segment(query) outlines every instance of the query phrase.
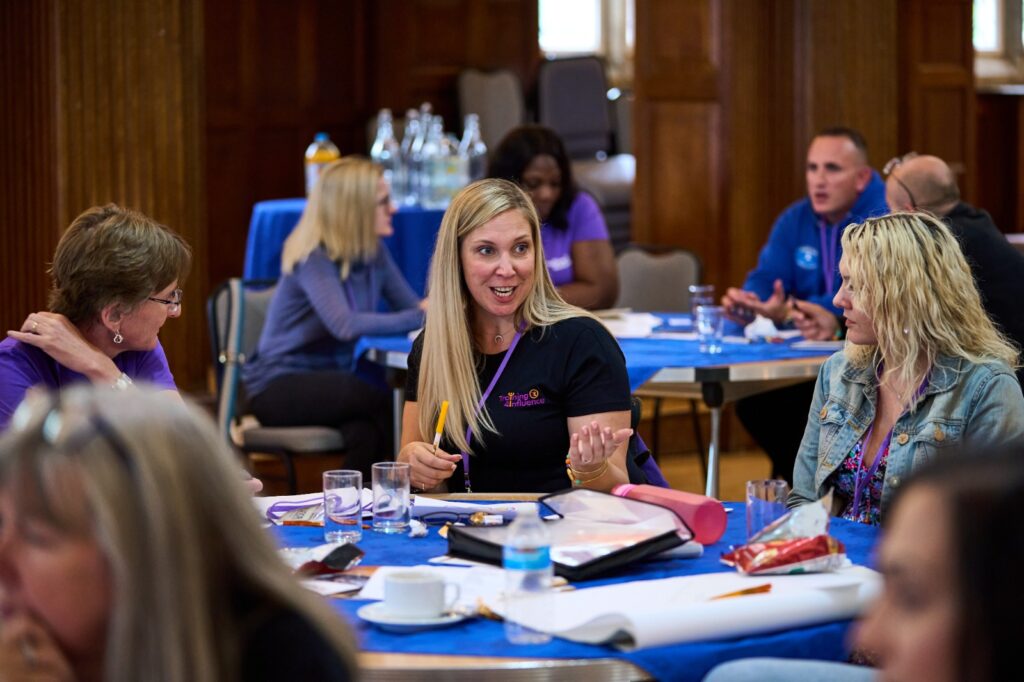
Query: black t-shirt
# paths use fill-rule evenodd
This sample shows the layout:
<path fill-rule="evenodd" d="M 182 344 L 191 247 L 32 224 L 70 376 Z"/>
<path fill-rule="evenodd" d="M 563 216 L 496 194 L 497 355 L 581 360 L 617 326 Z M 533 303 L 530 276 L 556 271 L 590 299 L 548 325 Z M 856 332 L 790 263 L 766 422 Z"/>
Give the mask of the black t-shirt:
<path fill-rule="evenodd" d="M 242 643 L 242 662 L 240 679 L 249 682 L 276 682 L 280 680 L 316 680 L 326 682 L 349 682 L 354 676 L 336 650 L 305 617 L 294 611 L 279 608 L 250 606 L 251 611 L 246 618 L 243 627 L 247 630 Z"/>
<path fill-rule="evenodd" d="M 586 316 L 562 321 L 548 327 L 529 330 L 521 338 L 500 378 L 487 400 L 486 406 L 498 432 L 472 435 L 470 473 L 474 492 L 549 492 L 563 489 L 571 485 L 564 467 L 569 445 L 567 418 L 630 409 L 630 392 L 624 357 L 615 340 L 599 322 Z M 423 334 L 414 343 L 408 361 L 406 400 L 416 401 Z M 477 372 L 482 392 L 489 385 L 506 353 L 480 357 Z M 464 491 L 461 463 L 448 482 L 449 492 Z M 447 452 L 458 452 L 446 438 L 440 445 Z"/>

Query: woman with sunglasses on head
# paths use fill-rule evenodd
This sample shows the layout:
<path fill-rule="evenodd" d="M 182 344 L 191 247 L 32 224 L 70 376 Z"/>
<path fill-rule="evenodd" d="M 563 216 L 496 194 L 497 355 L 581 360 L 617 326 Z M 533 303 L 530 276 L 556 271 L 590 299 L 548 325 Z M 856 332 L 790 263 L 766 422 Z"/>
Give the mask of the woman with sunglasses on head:
<path fill-rule="evenodd" d="M 944 457 L 916 472 L 894 499 L 876 564 L 885 578 L 884 591 L 855 630 L 854 645 L 877 663 L 879 669 L 817 661 L 749 659 L 721 665 L 704 682 L 817 682 L 852 682 L 886 680 L 905 682 L 997 681 L 1018 679 L 1020 650 L 1024 636 L 1019 614 L 1024 610 L 1024 592 L 1019 587 L 1020 568 L 1024 560 L 1024 519 L 1019 512 L 1020 500 L 1024 498 L 1024 454 L 1019 443 L 1007 451 L 977 459 L 971 450 Z"/>
<path fill-rule="evenodd" d="M 272 299 L 255 357 L 244 366 L 243 377 L 249 398 L 249 408 L 263 426 L 328 426 L 341 429 L 346 445 L 346 467 L 361 470 L 368 481 L 372 464 L 393 456 L 390 394 L 383 383 L 355 371 L 354 348 L 363 335 L 401 334 L 421 327 L 426 306 L 409 286 L 380 239 L 393 233 L 391 219 L 396 210 L 380 166 L 364 158 L 350 155 L 324 168 L 299 223 L 285 242 L 282 257 L 282 276 Z M 382 301 L 387 303 L 389 312 L 379 312 Z"/>
<path fill-rule="evenodd" d="M 618 295 L 618 275 L 614 252 L 609 239 L 608 229 L 600 208 L 592 196 L 576 187 L 573 179 L 571 163 L 562 141 L 552 129 L 537 125 L 524 125 L 511 130 L 501 141 L 492 156 L 488 172 L 489 177 L 506 179 L 519 184 L 530 197 L 542 223 L 541 230 L 544 256 L 550 276 L 560 295 L 566 302 L 591 310 L 612 307 Z"/>
<path fill-rule="evenodd" d="M 79 382 L 123 388 L 138 380 L 177 394 L 177 390 L 157 335 L 167 319 L 181 315 L 181 286 L 190 266 L 191 251 L 180 235 L 140 213 L 111 204 L 86 210 L 73 221 L 58 243 L 50 269 L 52 282 L 48 310 L 29 314 L 18 330 L 12 330 L 0 344 L 0 431 L 5 428 L 14 410 L 32 386 L 60 389 Z"/>
<path fill-rule="evenodd" d="M 60 393 L 33 392 L 20 407 L 0 442 L 0 680 L 157 680 L 182 682 L 301 679 L 343 682 L 354 678 L 354 649 L 346 628 L 321 598 L 302 589 L 281 560 L 237 478 L 235 457 L 206 415 L 183 401 L 168 401 L 147 390 L 128 393 L 82 386 Z"/>
<path fill-rule="evenodd" d="M 885 514 L 893 492 L 913 470 L 953 447 L 983 455 L 992 448 L 1024 438 L 1024 399 L 1012 369 L 1018 362 L 1018 350 L 997 330 L 984 311 L 970 269 L 955 238 L 943 223 L 925 214 L 897 213 L 847 227 L 842 237 L 841 285 L 833 304 L 842 309 L 847 329 L 845 350 L 831 357 L 820 369 L 806 429 L 797 457 L 790 506 L 809 503 L 835 490 L 835 512 L 848 519 L 877 525 Z"/>

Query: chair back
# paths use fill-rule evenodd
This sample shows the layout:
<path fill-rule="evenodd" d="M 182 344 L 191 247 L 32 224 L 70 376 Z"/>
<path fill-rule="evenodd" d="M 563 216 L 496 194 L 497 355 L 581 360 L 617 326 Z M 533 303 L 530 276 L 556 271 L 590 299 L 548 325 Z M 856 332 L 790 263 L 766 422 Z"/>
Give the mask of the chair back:
<path fill-rule="evenodd" d="M 700 259 L 693 252 L 683 249 L 674 249 L 659 253 L 653 253 L 640 247 L 632 246 L 622 251 L 617 258 L 619 281 L 619 296 L 615 307 L 627 307 L 642 311 L 690 312 L 690 299 L 689 286 L 700 283 L 701 271 Z"/>
<path fill-rule="evenodd" d="M 231 278 L 212 293 L 207 302 L 207 312 L 218 397 L 218 427 L 222 435 L 231 443 L 230 431 L 233 420 L 238 416 L 241 370 L 247 359 L 254 354 L 262 331 L 270 301 L 276 288 L 273 281 Z"/>
<path fill-rule="evenodd" d="M 479 116 L 481 137 L 489 150 L 494 150 L 508 131 L 522 124 L 525 119 L 525 108 L 523 90 L 518 77 L 512 72 L 504 69 L 491 72 L 484 72 L 474 69 L 468 69 L 460 73 L 457 86 L 458 90 L 460 111 L 463 117 L 470 113 L 475 113 Z"/>
<path fill-rule="evenodd" d="M 541 65 L 538 76 L 538 118 L 540 123 L 555 130 L 563 139 L 568 155 L 572 158 L 592 158 L 610 153 L 613 147 L 612 134 L 613 130 L 603 62 L 598 57 L 584 57 L 548 60 Z"/>

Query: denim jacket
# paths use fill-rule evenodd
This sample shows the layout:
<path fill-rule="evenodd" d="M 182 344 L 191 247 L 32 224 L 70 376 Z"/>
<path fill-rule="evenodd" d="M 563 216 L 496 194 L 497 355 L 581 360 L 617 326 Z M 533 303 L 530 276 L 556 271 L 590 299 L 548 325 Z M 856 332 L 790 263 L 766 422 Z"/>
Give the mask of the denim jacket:
<path fill-rule="evenodd" d="M 882 491 L 881 508 L 884 513 L 895 490 L 913 470 L 930 461 L 944 451 L 965 451 L 971 454 L 983 454 L 989 449 L 1024 438 L 1024 397 L 1015 376 L 1004 363 L 997 361 L 975 364 L 961 358 L 940 356 L 931 370 L 926 390 L 915 411 L 902 414 L 894 426 Z M 796 459 L 793 488 L 788 504 L 793 507 L 817 500 L 828 492 L 826 482 L 873 423 L 877 402 L 877 382 L 873 362 L 864 367 L 853 365 L 842 352 L 837 352 L 820 368 L 806 428 Z"/>

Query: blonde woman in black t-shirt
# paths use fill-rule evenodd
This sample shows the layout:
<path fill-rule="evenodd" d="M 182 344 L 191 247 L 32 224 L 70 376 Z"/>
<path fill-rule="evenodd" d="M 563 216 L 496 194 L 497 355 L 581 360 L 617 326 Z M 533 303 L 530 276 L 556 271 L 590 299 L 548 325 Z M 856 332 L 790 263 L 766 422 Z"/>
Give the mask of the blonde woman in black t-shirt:
<path fill-rule="evenodd" d="M 399 460 L 412 464 L 412 485 L 425 490 L 548 491 L 578 485 L 604 490 L 627 481 L 626 450 L 630 434 L 629 388 L 623 355 L 611 335 L 587 312 L 564 302 L 553 287 L 543 259 L 538 216 L 529 198 L 512 182 L 490 179 L 471 184 L 456 196 L 443 219 L 432 263 L 429 289 L 432 303 L 424 331 L 411 354 Z M 435 450 L 431 442 L 441 405 L 446 399 L 450 404 L 440 446 Z"/>

